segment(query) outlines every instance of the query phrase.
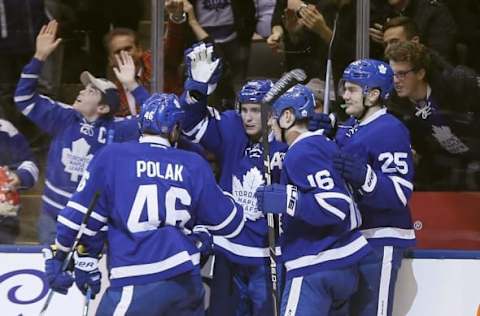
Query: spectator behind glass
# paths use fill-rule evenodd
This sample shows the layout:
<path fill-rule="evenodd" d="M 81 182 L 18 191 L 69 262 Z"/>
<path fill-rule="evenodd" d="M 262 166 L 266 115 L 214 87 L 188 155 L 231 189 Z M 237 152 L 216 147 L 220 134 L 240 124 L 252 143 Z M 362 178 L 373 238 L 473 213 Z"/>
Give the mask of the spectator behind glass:
<path fill-rule="evenodd" d="M 20 227 L 18 213 L 20 206 L 20 200 L 15 197 L 15 190 L 31 188 L 38 181 L 38 169 L 33 155 L 24 136 L 7 120 L 0 119 L 0 178 L 4 175 L 8 178 L 7 184 L 2 182 L 6 179 L 0 179 L 0 209 L 0 244 L 13 244 L 20 231 Z"/>
<path fill-rule="evenodd" d="M 435 0 L 371 0 L 371 21 L 370 36 L 373 42 L 378 44 L 372 47 L 373 54 L 382 55 L 380 44 L 383 44 L 383 35 L 385 23 L 390 19 L 397 16 L 406 16 L 411 18 L 417 26 L 423 43 L 430 48 L 435 50 L 445 58 L 451 61 L 453 58 L 455 50 L 456 25 L 448 8 L 443 4 Z"/>
<path fill-rule="evenodd" d="M 478 120 L 478 101 L 479 93 L 474 74 L 458 67 L 451 72 L 445 72 L 441 73 L 433 71 L 431 67 L 431 57 L 424 45 L 411 41 L 392 44 L 385 53 L 394 72 L 394 80 L 395 90 L 388 104 L 389 110 L 403 120 L 410 130 L 413 148 L 416 152 L 416 158 L 418 165 L 416 169 L 416 188 L 422 190 L 473 189 L 465 182 L 466 176 L 460 173 L 469 168 L 470 163 L 479 159 L 480 145 L 475 125 Z"/>
<path fill-rule="evenodd" d="M 136 32 L 130 29 L 124 28 L 116 28 L 107 33 L 104 40 L 105 46 L 108 52 L 109 60 L 108 77 L 114 81 L 119 91 L 121 101 L 119 110 L 116 114 L 117 116 L 136 115 L 140 105 L 135 103 L 135 100 L 131 93 L 139 84 L 149 90 L 152 76 L 152 54 L 150 50 L 144 50 L 141 46 Z M 164 40 L 165 44 L 164 49 L 165 53 L 164 58 L 164 92 L 169 93 L 174 93 L 179 95 L 182 91 L 182 80 L 178 68 L 182 60 L 182 56 L 184 45 L 184 37 L 185 33 L 183 25 L 174 23 L 170 21 L 167 26 L 167 31 Z M 126 51 L 134 60 L 137 75 L 136 76 L 137 85 L 130 87 L 123 86 L 114 76 L 113 71 L 113 67 L 118 66 L 116 57 L 122 51 Z"/>
<path fill-rule="evenodd" d="M 331 37 L 336 13 L 339 12 L 339 18 L 337 26 L 337 33 L 332 47 L 333 75 L 335 82 L 339 79 L 342 71 L 354 57 L 355 47 L 355 3 L 349 0 L 320 1 L 316 0 L 303 1 L 296 1 L 295 6 L 289 1 L 283 0 L 277 2 L 272 22 L 272 33 L 266 41 L 273 50 L 277 50 L 281 41 L 284 40 L 286 69 L 301 68 L 307 71 L 308 78 L 320 77 L 324 79 L 328 48 Z"/>

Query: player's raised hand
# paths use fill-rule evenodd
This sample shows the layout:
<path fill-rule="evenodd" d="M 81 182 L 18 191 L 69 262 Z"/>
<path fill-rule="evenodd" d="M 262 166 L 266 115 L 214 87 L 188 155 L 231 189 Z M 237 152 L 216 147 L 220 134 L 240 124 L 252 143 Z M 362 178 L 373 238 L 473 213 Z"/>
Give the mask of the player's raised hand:
<path fill-rule="evenodd" d="M 138 84 L 135 78 L 136 74 L 135 64 L 131 55 L 125 51 L 121 51 L 120 53 L 115 55 L 116 63 L 117 66 L 113 68 L 113 70 L 117 78 L 129 91 L 133 91 L 138 85 Z"/>
<path fill-rule="evenodd" d="M 43 25 L 36 39 L 36 51 L 34 57 L 42 61 L 46 60 L 46 59 L 58 46 L 61 43 L 62 39 L 57 37 L 58 24 L 56 20 L 51 20 L 47 25 Z"/>
<path fill-rule="evenodd" d="M 188 77 L 185 83 L 185 89 L 189 91 L 196 91 L 204 95 L 210 95 L 214 91 L 222 73 L 222 64 L 221 59 L 214 56 L 213 44 L 198 43 L 191 48 L 185 51 L 185 63 L 187 67 Z"/>

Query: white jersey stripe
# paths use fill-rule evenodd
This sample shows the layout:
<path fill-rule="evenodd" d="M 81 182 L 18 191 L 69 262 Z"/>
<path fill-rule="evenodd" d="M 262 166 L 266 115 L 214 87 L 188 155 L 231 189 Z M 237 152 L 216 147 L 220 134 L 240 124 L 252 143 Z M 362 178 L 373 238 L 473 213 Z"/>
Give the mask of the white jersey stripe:
<path fill-rule="evenodd" d="M 47 180 L 46 179 L 45 183 L 48 188 L 54 192 L 58 194 L 67 198 L 71 198 L 72 196 L 72 194 L 68 192 L 56 187 L 53 185 Z"/>
<path fill-rule="evenodd" d="M 382 227 L 380 228 L 374 228 L 370 229 L 362 230 L 361 231 L 365 238 L 369 239 L 378 238 L 393 238 L 409 240 L 415 239 L 415 233 L 413 229 L 405 229 L 393 227 Z"/>
<path fill-rule="evenodd" d="M 193 257 L 186 251 L 182 251 L 163 260 L 156 262 L 146 264 L 142 264 L 125 266 L 115 267 L 111 269 L 110 274 L 111 274 L 110 278 L 113 279 L 141 276 L 163 272 L 189 261 L 195 265 L 195 257 Z"/>
<path fill-rule="evenodd" d="M 285 262 L 285 266 L 288 271 L 296 269 L 303 268 L 333 260 L 345 258 L 355 253 L 360 250 L 368 244 L 366 239 L 362 235 L 356 239 L 348 244 L 342 247 L 325 250 L 318 253 L 314 255 L 309 255 L 300 257 L 296 259 Z"/>
<path fill-rule="evenodd" d="M 15 102 L 23 102 L 29 100 L 33 98 L 34 94 L 30 94 L 32 95 L 27 95 L 15 96 L 14 99 Z"/>
<path fill-rule="evenodd" d="M 319 193 L 315 194 L 315 198 L 317 202 L 322 208 L 343 220 L 345 219 L 346 215 L 346 214 L 341 211 L 337 208 L 326 202 L 327 199 L 341 199 L 345 200 L 349 204 L 353 203 L 352 202 L 352 201 L 349 197 L 344 194 L 335 192 L 321 192 L 323 193 Z"/>
<path fill-rule="evenodd" d="M 127 285 L 129 286 L 125 286 L 122 288 L 122 292 L 120 300 L 115 308 L 113 315 L 114 316 L 124 316 L 128 310 L 129 307 L 132 301 L 133 297 L 134 286 L 132 285 Z"/>
<path fill-rule="evenodd" d="M 58 209 L 62 210 L 65 206 L 53 201 L 54 200 L 52 200 L 44 195 L 42 195 L 42 200 L 48 204 L 49 204 L 54 207 Z"/>
<path fill-rule="evenodd" d="M 382 264 L 381 271 L 379 290 L 379 294 L 377 310 L 377 316 L 386 316 L 388 311 L 389 288 L 390 284 L 392 268 L 393 249 L 392 245 L 384 247 Z"/>
<path fill-rule="evenodd" d="M 292 279 L 292 281 L 289 294 L 285 311 L 284 315 L 295 316 L 296 314 L 297 308 L 300 297 L 301 289 L 303 280 L 303 276 L 301 277 L 296 277 Z"/>
<path fill-rule="evenodd" d="M 80 225 L 79 225 L 60 215 L 57 218 L 57 222 L 58 222 L 71 229 L 75 231 L 77 231 L 80 229 Z M 84 234 L 90 236 L 95 236 L 96 234 L 97 233 L 85 227 L 83 231 Z"/>
<path fill-rule="evenodd" d="M 26 116 L 28 116 L 33 109 L 36 103 L 34 102 L 30 104 L 22 110 L 22 114 Z"/>
<path fill-rule="evenodd" d="M 86 214 L 88 210 L 88 208 L 78 203 L 73 201 L 69 201 L 66 206 L 78 211 L 84 214 Z M 98 221 L 102 222 L 103 223 L 107 223 L 108 220 L 107 217 L 105 217 L 97 213 L 92 211 L 91 215 L 90 216 Z"/>

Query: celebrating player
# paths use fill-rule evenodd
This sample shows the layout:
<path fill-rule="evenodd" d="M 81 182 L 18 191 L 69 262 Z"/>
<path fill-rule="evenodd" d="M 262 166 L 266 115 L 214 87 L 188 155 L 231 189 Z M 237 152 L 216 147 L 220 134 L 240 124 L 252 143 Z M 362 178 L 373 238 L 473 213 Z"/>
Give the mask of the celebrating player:
<path fill-rule="evenodd" d="M 359 214 L 342 178 L 334 168 L 332 160 L 334 155 L 338 150 L 337 146 L 323 135 L 322 131 L 308 132 L 308 119 L 313 116 L 315 103 L 313 93 L 304 85 L 296 85 L 286 92 L 274 103 L 273 108 L 282 136 L 290 146 L 285 156 L 280 184 L 260 187 L 256 192 L 258 207 L 263 212 L 283 213 L 282 221 L 283 233 L 280 240 L 283 262 L 286 269 L 286 284 L 281 303 L 281 315 L 348 315 L 349 300 L 357 288 L 358 277 L 357 262 L 371 250 L 368 244 L 357 228 L 360 224 Z"/>
<path fill-rule="evenodd" d="M 256 80 L 247 82 L 238 94 L 238 111 L 232 110 L 221 113 L 214 109 L 206 106 L 206 96 L 213 91 L 221 66 L 220 60 L 213 58 L 213 46 L 202 44 L 193 47 L 186 54 L 189 76 L 185 84 L 187 117 L 183 132 L 192 140 L 201 144 L 208 150 L 214 153 L 221 167 L 221 173 L 219 183 L 222 189 L 232 193 L 236 201 L 243 206 L 246 218 L 245 229 L 235 238 L 229 240 L 219 236 L 214 237 L 216 257 L 211 303 L 212 314 L 219 313 L 216 308 L 220 309 L 225 313 L 225 308 L 236 309 L 230 313 L 238 315 L 272 315 L 272 306 L 267 266 L 269 256 L 266 218 L 257 208 L 254 194 L 258 186 L 266 183 L 263 173 L 263 147 L 261 140 L 264 134 L 261 118 L 261 101 L 272 86 L 271 80 Z M 279 179 L 282 161 L 286 145 L 273 140 L 270 144 L 272 182 Z M 234 283 L 240 297 L 240 304 L 225 303 L 229 301 L 225 297 L 232 287 L 227 281 L 233 278 Z M 218 306 L 224 302 L 223 307 Z"/>
<path fill-rule="evenodd" d="M 335 167 L 354 190 L 354 196 L 362 215 L 361 231 L 375 250 L 360 262 L 360 275 L 359 290 L 352 302 L 352 315 L 368 316 L 373 315 L 391 315 L 395 284 L 405 248 L 415 245 L 415 239 L 408 202 L 413 189 L 412 181 L 414 172 L 409 132 L 401 122 L 387 112 L 382 103 L 387 98 L 393 87 L 393 72 L 389 65 L 380 61 L 367 59 L 353 62 L 344 71 L 341 83 L 342 95 L 346 105 L 346 113 L 351 116 L 344 124 L 339 126 L 336 136 L 336 141 L 342 151 L 334 158 Z"/>
<path fill-rule="evenodd" d="M 54 243 L 56 219 L 58 213 L 65 205 L 77 186 L 85 169 L 98 150 L 109 142 L 131 139 L 138 136 L 137 120 L 126 120 L 119 122 L 114 120 L 112 114 L 119 105 L 119 100 L 115 85 L 110 81 L 96 78 L 87 72 L 82 73 L 81 80 L 85 87 L 80 93 L 72 106 L 57 102 L 39 94 L 37 90 L 38 78 L 44 62 L 60 43 L 61 39 L 56 38 L 58 23 L 54 20 L 41 28 L 36 40 L 36 51 L 32 60 L 23 69 L 15 94 L 16 107 L 43 130 L 52 136 L 50 148 L 48 155 L 45 188 L 42 198 L 42 212 L 38 221 L 39 240 L 43 244 L 49 244 Z"/>
<path fill-rule="evenodd" d="M 142 135 L 139 141 L 107 146 L 92 161 L 73 197 L 59 215 L 57 239 L 56 243 L 58 250 L 54 257 L 46 261 L 47 277 L 52 287 L 59 291 L 68 289 L 68 276 L 61 271 L 62 259 L 69 252 L 89 202 L 97 191 L 101 196 L 89 219 L 81 241 L 90 255 L 89 262 L 94 262 L 100 248 L 98 240 L 102 230 L 108 229 L 108 267 L 111 286 L 106 290 L 96 315 L 126 314 L 131 315 L 204 315 L 203 298 L 204 292 L 199 269 L 199 249 L 192 239 L 206 240 L 197 236 L 210 233 L 228 238 L 233 237 L 240 232 L 244 224 L 242 207 L 235 203 L 231 195 L 220 190 L 206 161 L 197 154 L 173 148 L 180 134 L 180 123 L 185 116 L 176 96 L 172 94 L 155 94 L 145 102 L 140 115 L 140 128 Z M 89 286 L 95 294 L 99 289 L 98 270 L 91 268 L 89 273 L 77 268 L 75 274 L 77 284 L 84 294 Z M 76 267 L 82 267 L 86 257 L 78 257 Z M 93 276 L 85 277 L 85 272 Z"/>

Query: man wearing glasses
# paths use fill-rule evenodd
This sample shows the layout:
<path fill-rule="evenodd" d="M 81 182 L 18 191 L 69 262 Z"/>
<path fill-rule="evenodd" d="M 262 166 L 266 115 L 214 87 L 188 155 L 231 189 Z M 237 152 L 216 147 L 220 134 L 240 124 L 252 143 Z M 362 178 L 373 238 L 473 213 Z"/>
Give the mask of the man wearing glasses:
<path fill-rule="evenodd" d="M 468 168 L 468 164 L 474 159 L 478 160 L 479 154 L 479 149 L 472 146 L 476 136 L 471 134 L 473 124 L 478 116 L 478 106 L 475 100 L 478 100 L 479 92 L 474 75 L 468 76 L 468 73 L 457 67 L 451 71 L 439 73 L 431 67 L 431 57 L 424 45 L 411 41 L 394 43 L 386 50 L 386 56 L 394 72 L 394 86 L 395 90 L 389 102 L 389 110 L 401 118 L 409 128 L 412 138 L 412 146 L 416 153 L 417 170 L 416 185 L 418 189 L 465 189 L 466 184 L 457 178 L 465 179 L 465 176 L 455 177 L 455 172 L 462 172 Z"/>

